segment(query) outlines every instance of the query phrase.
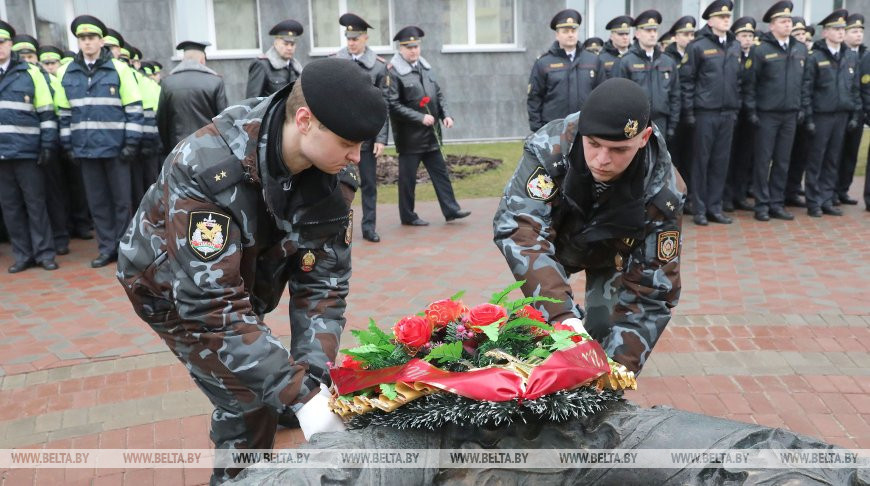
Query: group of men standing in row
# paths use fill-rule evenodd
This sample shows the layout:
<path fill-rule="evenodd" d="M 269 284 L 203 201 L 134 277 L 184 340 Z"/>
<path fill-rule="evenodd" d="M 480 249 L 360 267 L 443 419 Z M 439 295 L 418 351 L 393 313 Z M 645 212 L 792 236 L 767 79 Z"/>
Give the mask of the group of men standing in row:
<path fill-rule="evenodd" d="M 778 1 L 768 9 L 762 20 L 769 25 L 769 32 L 757 32 L 755 19 L 744 16 L 732 24 L 733 3 L 729 0 L 714 0 L 701 15 L 708 24 L 698 31 L 694 17 L 684 15 L 662 36 L 657 35 L 663 18 L 657 10 L 647 10 L 634 17 L 620 16 L 608 22 L 609 42 L 593 37 L 581 44 L 576 37 L 582 16 L 572 9 L 560 11 L 550 22 L 557 38 L 547 53 L 539 57 L 532 68 L 527 99 L 530 128 L 535 131 L 547 123 L 581 109 L 589 92 L 611 76 L 631 79 L 643 87 L 650 100 L 652 119 L 666 139 L 671 157 L 688 184 L 689 200 L 685 210 L 698 225 L 733 222 L 725 213 L 735 209 L 753 210 L 758 221 L 795 219 L 785 206 L 806 207 L 809 216 L 843 215 L 837 205 L 858 203 L 847 194 L 854 174 L 863 125 L 870 110 L 870 60 L 863 52 L 864 15 L 838 9 L 820 21 L 822 39 L 812 43 L 813 28 L 803 19 L 793 15 L 792 1 Z M 870 175 L 865 182 L 865 203 L 870 212 Z M 754 198 L 754 205 L 745 200 L 749 194 Z M 633 27 L 635 40 L 628 41 Z"/>

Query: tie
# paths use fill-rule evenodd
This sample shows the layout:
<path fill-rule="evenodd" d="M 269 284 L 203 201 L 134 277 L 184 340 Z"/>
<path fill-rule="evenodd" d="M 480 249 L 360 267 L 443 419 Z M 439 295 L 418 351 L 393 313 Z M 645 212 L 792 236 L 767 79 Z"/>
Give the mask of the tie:
<path fill-rule="evenodd" d="M 87 63 L 88 70 L 91 71 L 93 70 L 94 64 L 95 63 Z"/>
<path fill-rule="evenodd" d="M 0 77 L 4 76 L 5 74 L 5 70 L 4 68 L 0 68 Z"/>

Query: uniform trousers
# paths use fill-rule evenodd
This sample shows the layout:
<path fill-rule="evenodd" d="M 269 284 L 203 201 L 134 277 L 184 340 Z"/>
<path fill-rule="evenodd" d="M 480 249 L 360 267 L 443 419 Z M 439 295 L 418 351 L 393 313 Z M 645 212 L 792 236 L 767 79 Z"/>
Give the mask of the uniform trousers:
<path fill-rule="evenodd" d="M 784 209 L 785 193 L 788 171 L 797 123 L 797 113 L 793 111 L 785 112 L 767 112 L 763 111 L 758 113 L 759 121 L 755 143 L 753 167 L 753 192 L 755 196 L 755 212 L 759 214 L 767 214 L 770 209 L 779 210 Z"/>
<path fill-rule="evenodd" d="M 845 112 L 837 112 L 833 113 L 815 113 L 814 118 L 816 130 L 809 148 L 805 176 L 807 209 L 817 209 L 823 206 L 832 204 L 832 200 L 837 179 L 847 121 L 849 114 Z"/>
<path fill-rule="evenodd" d="M 103 255 L 116 256 L 118 244 L 131 218 L 131 180 L 129 163 L 123 161 L 120 157 L 110 158 L 79 159 L 81 167 L 89 208 L 95 225 L 99 253 Z"/>
<path fill-rule="evenodd" d="M 863 124 L 854 130 L 846 130 L 843 146 L 840 165 L 838 171 L 838 178 L 835 190 L 836 195 L 840 195 L 847 196 L 854 176 L 861 139 L 863 135 Z"/>
<path fill-rule="evenodd" d="M 447 218 L 460 211 L 448 173 L 445 161 L 440 150 L 434 150 L 423 153 L 410 153 L 399 154 L 399 176 L 398 181 L 399 203 L 399 213 L 401 222 L 408 224 L 420 218 L 414 211 L 416 179 L 417 170 L 421 161 L 426 169 L 432 181 L 442 213 Z"/>
<path fill-rule="evenodd" d="M 693 140 L 693 156 L 691 172 L 690 194 L 695 214 L 700 215 L 722 213 L 722 199 L 728 170 L 734 126 L 736 119 L 736 111 L 697 111 L 696 116 L 696 123 Z"/>
<path fill-rule="evenodd" d="M 365 146 L 369 144 L 364 144 L 360 154 L 360 161 L 358 165 L 360 176 L 360 183 L 362 198 L 362 209 L 363 213 L 362 217 L 361 226 L 363 231 L 375 231 L 376 227 L 377 183 L 377 161 L 373 152 L 373 146 Z"/>
<path fill-rule="evenodd" d="M 755 141 L 755 128 L 749 121 L 745 113 L 741 112 L 738 116 L 735 126 L 731 149 L 731 153 L 726 184 L 723 194 L 723 200 L 730 203 L 745 200 L 752 181 L 752 165 L 753 149 Z"/>
<path fill-rule="evenodd" d="M 69 200 L 69 185 L 63 165 L 63 159 L 59 153 L 41 167 L 45 178 L 46 204 L 52 232 L 55 249 L 68 248 L 70 240 L 68 223 L 70 211 Z"/>
<path fill-rule="evenodd" d="M 793 143 L 792 154 L 788 170 L 785 194 L 786 199 L 795 199 L 799 196 L 802 189 L 802 184 L 806 168 L 807 156 L 812 137 L 806 130 L 805 125 L 801 124 L 796 128 L 796 135 Z"/>
<path fill-rule="evenodd" d="M 16 263 L 39 262 L 52 259 L 56 256 L 49 217 L 45 202 L 45 177 L 34 159 L 0 161 L 0 205 Z"/>

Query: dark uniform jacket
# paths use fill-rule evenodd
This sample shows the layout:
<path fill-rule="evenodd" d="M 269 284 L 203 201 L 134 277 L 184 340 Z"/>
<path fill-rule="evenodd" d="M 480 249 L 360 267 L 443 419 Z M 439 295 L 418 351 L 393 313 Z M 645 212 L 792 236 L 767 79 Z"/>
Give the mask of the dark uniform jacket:
<path fill-rule="evenodd" d="M 678 65 L 670 56 L 664 55 L 658 47 L 654 49 L 652 61 L 636 41 L 629 51 L 620 60 L 612 72 L 613 76 L 630 79 L 640 85 L 644 90 L 651 102 L 651 119 L 666 118 L 669 128 L 676 128 L 679 121 L 681 106 L 681 101 Z M 663 130 L 668 127 L 658 127 Z"/>
<path fill-rule="evenodd" d="M 288 173 L 277 148 L 289 88 L 265 100 L 250 99 L 229 108 L 204 127 L 178 144 L 165 163 L 159 179 L 147 192 L 120 244 L 117 276 L 139 316 L 148 322 L 182 321 L 174 331 L 189 345 L 175 353 L 187 353 L 186 362 L 198 363 L 217 358 L 238 378 L 236 393 L 255 393 L 260 400 L 282 412 L 297 408 L 319 390 L 317 382 L 330 384 L 326 362 L 335 359 L 342 330 L 350 275 L 351 209 L 354 188 L 339 182 L 339 177 L 311 168 L 293 176 Z M 275 308 L 289 284 L 293 359 L 263 322 L 263 315 Z"/>
<path fill-rule="evenodd" d="M 583 104 L 591 91 L 607 78 L 602 63 L 597 55 L 582 48 L 578 42 L 573 63 L 557 41 L 552 44 L 549 50 L 538 58 L 532 67 L 528 89 L 527 105 L 530 129 L 535 132 L 548 122 L 562 118 L 581 109 Z"/>
<path fill-rule="evenodd" d="M 195 61 L 183 61 L 171 71 L 170 75 L 162 80 L 157 112 L 156 116 L 158 128 L 164 149 L 168 153 L 183 139 L 209 123 L 228 106 L 222 77 L 207 67 Z"/>
<path fill-rule="evenodd" d="M 609 269 L 620 279 L 611 321 L 612 333 L 599 339 L 607 354 L 634 371 L 638 371 L 667 324 L 680 295 L 680 237 L 682 208 L 685 198 L 685 185 L 673 166 L 662 133 L 656 128 L 645 149 L 641 150 L 627 171 L 636 170 L 638 187 L 632 187 L 632 197 L 625 198 L 612 187 L 600 195 L 593 205 L 578 203 L 590 200 L 591 182 L 577 134 L 578 112 L 564 119 L 552 122 L 526 140 L 523 155 L 512 178 L 508 183 L 494 218 L 494 241 L 505 257 L 516 280 L 525 280 L 522 290 L 526 296 L 543 296 L 560 299 L 561 303 L 544 303 L 538 306 L 550 323 L 585 314 L 575 303 L 569 275 L 586 269 Z M 583 180 L 584 168 L 588 184 L 574 183 Z M 626 224 L 630 219 L 636 224 L 629 229 Z M 632 212 L 623 212 L 626 206 L 632 206 Z"/>
<path fill-rule="evenodd" d="M 772 33 L 768 32 L 761 35 L 759 44 L 754 46 L 743 63 L 745 75 L 744 100 L 749 113 L 760 111 L 782 112 L 797 111 L 801 109 L 801 92 L 804 68 L 807 56 L 806 46 L 792 38 L 789 40 L 788 49 L 784 50 Z"/>
<path fill-rule="evenodd" d="M 858 56 L 843 44 L 840 45 L 839 60 L 835 59 L 824 40 L 820 40 L 813 45 L 813 49 L 809 54 L 804 74 L 802 93 L 802 105 L 805 112 L 807 124 L 812 122 L 814 113 L 825 113 L 848 112 L 853 117 L 858 117 L 861 109 L 861 100 L 859 91 Z"/>
<path fill-rule="evenodd" d="M 19 59 L 17 54 L 13 53 L 8 66 L 8 70 L 0 79 L 0 145 L 0 164 L 4 160 L 36 160 L 40 154 L 40 150 L 55 149 L 58 143 L 58 121 L 54 111 L 53 99 L 48 76 L 38 67 Z"/>
<path fill-rule="evenodd" d="M 441 131 L 439 121 L 449 116 L 444 95 L 433 75 L 429 63 L 420 56 L 416 70 L 397 53 L 390 61 L 388 68 L 388 80 L 387 98 L 394 135 L 397 153 L 423 153 L 439 149 L 438 141 Z M 431 114 L 436 120 L 435 126 L 426 126 L 421 123 L 426 114 Z M 421 107 L 421 100 L 425 97 L 429 97 L 430 101 L 425 107 Z"/>
<path fill-rule="evenodd" d="M 861 58 L 860 65 L 860 91 L 864 116 L 864 123 L 870 125 L 870 55 L 865 55 Z"/>
<path fill-rule="evenodd" d="M 612 77 L 612 71 L 618 62 L 624 54 L 621 54 L 618 49 L 614 47 L 611 40 L 607 40 L 604 44 L 599 54 L 599 57 L 602 61 L 606 76 L 608 78 Z"/>
<path fill-rule="evenodd" d="M 712 31 L 708 25 L 699 30 L 695 39 L 687 47 L 684 69 L 681 73 L 683 104 L 687 111 L 738 111 L 741 107 L 741 81 L 740 76 L 743 66 L 740 61 L 741 49 L 732 32 L 727 31 L 725 46 L 720 45 L 718 38 Z"/>
<path fill-rule="evenodd" d="M 302 65 L 293 57 L 289 62 L 281 57 L 272 46 L 263 56 L 250 64 L 246 92 L 246 98 L 269 96 L 297 79 L 302 72 Z"/>
<path fill-rule="evenodd" d="M 381 57 L 376 55 L 370 48 L 366 47 L 366 49 L 356 62 L 371 78 L 373 85 L 381 89 L 385 97 L 389 78 L 387 72 L 386 61 Z M 372 150 L 373 143 L 379 143 L 386 144 L 388 140 L 389 124 L 388 118 L 382 128 L 374 140 L 370 140 L 363 142 L 362 151 Z M 334 56 L 343 59 L 353 59 L 353 56 L 348 52 L 347 48 L 342 48 Z"/>

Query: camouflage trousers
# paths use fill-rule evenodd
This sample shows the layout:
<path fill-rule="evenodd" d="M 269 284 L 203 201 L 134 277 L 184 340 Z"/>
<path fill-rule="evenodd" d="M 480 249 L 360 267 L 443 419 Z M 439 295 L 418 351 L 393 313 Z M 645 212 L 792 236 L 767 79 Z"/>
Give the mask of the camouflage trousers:
<path fill-rule="evenodd" d="M 584 325 L 591 337 L 602 343 L 611 333 L 611 318 L 614 305 L 617 299 L 617 292 L 621 279 L 621 273 L 611 269 L 586 269 L 585 273 L 586 279 L 586 287 L 584 307 L 585 314 Z"/>
<path fill-rule="evenodd" d="M 273 407 L 267 406 L 238 381 L 237 377 L 219 360 L 216 353 L 208 352 L 211 347 L 204 338 L 208 333 L 185 331 L 176 311 L 172 310 L 155 316 L 140 316 L 159 335 L 188 370 L 193 380 L 215 407 L 211 417 L 210 438 L 217 449 L 243 450 L 248 449 L 272 449 L 274 442 L 278 420 L 278 411 Z M 227 469 L 215 467 L 209 484 L 216 485 L 235 477 L 242 469 Z M 276 353 L 283 349 L 276 347 Z"/>

